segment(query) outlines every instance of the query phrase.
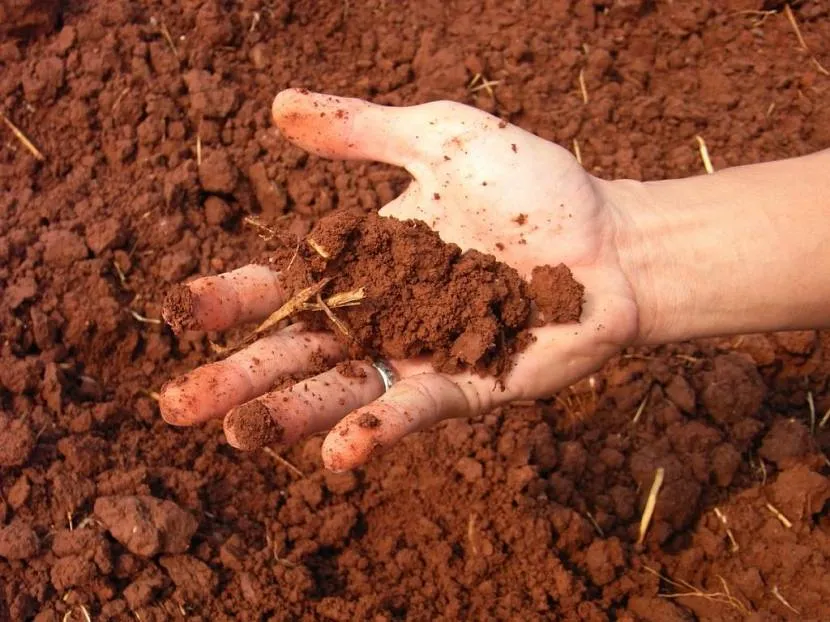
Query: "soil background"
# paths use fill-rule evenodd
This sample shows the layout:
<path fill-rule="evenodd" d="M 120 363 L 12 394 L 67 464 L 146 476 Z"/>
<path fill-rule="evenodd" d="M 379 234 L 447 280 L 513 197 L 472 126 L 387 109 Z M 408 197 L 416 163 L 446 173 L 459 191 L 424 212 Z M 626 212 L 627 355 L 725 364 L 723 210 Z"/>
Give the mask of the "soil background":
<path fill-rule="evenodd" d="M 358 472 L 335 475 L 322 471 L 317 437 L 283 454 L 293 469 L 267 452 L 239 453 L 225 445 L 219 424 L 181 431 L 163 424 L 152 396 L 165 380 L 209 358 L 216 335 L 192 333 L 177 338 L 157 320 L 165 291 L 182 279 L 236 268 L 270 249 L 246 215 L 288 234 L 303 235 L 319 215 L 341 206 L 374 210 L 406 188 L 405 174 L 381 165 L 324 162 L 284 143 L 271 129 L 268 106 L 277 90 L 294 86 L 403 105 L 446 97 L 478 106 L 571 149 L 577 142 L 586 168 L 600 176 L 657 179 L 702 173 L 695 135 L 704 136 L 716 168 L 792 156 L 830 147 L 830 79 L 810 57 L 830 68 L 830 7 L 823 1 L 792 3 L 810 54 L 801 49 L 781 3 L 744 0 L 569 2 L 565 1 L 207 0 L 30 2 L 2 0 L 0 39 L 0 109 L 45 155 L 38 162 L 3 123 L 0 127 L 0 620 L 133 620 L 742 620 L 830 620 L 829 426 L 818 425 L 830 406 L 830 334 L 813 332 L 750 336 L 626 352 L 597 374 L 548 401 L 511 406 L 474 421 L 453 421 L 408 439 Z M 649 535 L 637 546 L 638 522 L 658 466 L 666 470 Z M 497 83 L 490 92 L 466 87 L 477 73 Z M 581 71 L 589 97 L 585 104 L 578 84 Z"/>

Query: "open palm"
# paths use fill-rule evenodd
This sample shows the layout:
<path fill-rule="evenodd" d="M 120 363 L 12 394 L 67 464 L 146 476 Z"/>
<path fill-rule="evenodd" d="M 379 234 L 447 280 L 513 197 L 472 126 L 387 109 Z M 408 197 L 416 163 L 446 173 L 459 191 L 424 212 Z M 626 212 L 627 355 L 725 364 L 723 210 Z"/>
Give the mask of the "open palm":
<path fill-rule="evenodd" d="M 313 351 L 322 352 L 333 364 L 345 354 L 333 334 L 304 332 L 296 326 L 266 338 L 220 362 L 204 366 L 164 387 L 161 400 L 162 415 L 172 424 L 187 425 L 226 415 L 225 428 L 229 443 L 248 450 L 263 442 L 290 443 L 310 434 L 333 428 L 322 447 L 325 466 L 338 471 L 362 464 L 376 448 L 388 446 L 406 434 L 448 417 L 473 416 L 513 400 L 546 397 L 595 370 L 634 338 L 639 325 L 635 296 L 620 266 L 615 242 L 619 216 L 613 204 L 605 199 L 602 182 L 589 175 L 566 150 L 478 110 L 446 101 L 405 108 L 386 108 L 360 101 L 290 90 L 277 95 L 273 110 L 275 123 L 285 138 L 318 155 L 333 158 L 375 160 L 405 167 L 415 179 L 405 193 L 381 209 L 381 215 L 426 221 L 446 242 L 492 254 L 528 277 L 536 265 L 566 263 L 587 291 L 581 323 L 534 328 L 536 341 L 520 354 L 502 386 L 472 373 L 452 376 L 437 373 L 423 360 L 391 361 L 400 379 L 386 394 L 376 372 L 366 365 L 366 378 L 347 377 L 333 369 L 283 391 L 267 392 L 277 378 L 309 369 Z M 262 266 L 249 266 L 225 275 L 200 279 L 187 286 L 193 326 L 214 331 L 266 317 L 292 294 L 282 290 L 279 275 Z M 380 425 L 361 425 L 369 413 Z"/>

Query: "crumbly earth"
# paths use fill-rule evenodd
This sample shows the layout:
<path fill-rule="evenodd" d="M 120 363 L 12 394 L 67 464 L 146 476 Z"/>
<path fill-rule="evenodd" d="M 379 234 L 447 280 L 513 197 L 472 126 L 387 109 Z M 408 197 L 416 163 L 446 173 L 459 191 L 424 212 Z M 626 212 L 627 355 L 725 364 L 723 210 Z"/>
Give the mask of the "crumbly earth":
<path fill-rule="evenodd" d="M 384 166 L 322 161 L 286 144 L 271 128 L 268 108 L 276 90 L 297 85 L 399 105 L 448 97 L 478 106 L 571 149 L 577 141 L 585 167 L 604 178 L 656 179 L 702 173 L 696 135 L 704 137 L 716 168 L 796 155 L 830 146 L 830 81 L 800 48 L 780 3 L 755 0 L 683 2 L 533 0 L 521 3 L 406 3 L 328 0 L 67 1 L 52 34 L 0 35 L 0 108 L 47 157 L 40 164 L 0 121 L 0 620 L 82 620 L 81 604 L 95 620 L 457 620 L 830 620 L 829 425 L 819 426 L 830 405 L 830 335 L 813 331 L 712 340 L 624 352 L 597 374 L 545 402 L 514 405 L 473 421 L 453 421 L 410 438 L 357 472 L 333 475 L 321 469 L 319 436 L 283 453 L 302 477 L 264 452 L 238 453 L 225 445 L 218 422 L 186 431 L 165 426 L 150 394 L 170 378 L 206 360 L 218 336 L 190 331 L 176 338 L 165 326 L 134 318 L 158 319 L 165 290 L 182 279 L 231 269 L 306 235 L 320 216 L 335 207 L 374 211 L 406 187 L 406 175 Z M 792 3 L 804 40 L 819 62 L 830 68 L 830 10 L 824 2 Z M 635 545 L 643 505 L 658 466 L 666 470 L 651 527 L 642 548 Z M 268 242 L 242 219 L 252 214 L 281 235 Z M 660 595 L 692 591 L 667 579 L 734 598 Z M 472 92 L 467 86 L 477 73 L 499 84 Z M 578 81 L 581 70 L 589 97 L 584 103 Z"/>
<path fill-rule="evenodd" d="M 318 293 L 323 300 L 339 294 L 359 292 L 362 297 L 352 306 L 329 308 L 335 320 L 320 310 L 303 312 L 298 316 L 311 328 L 331 329 L 349 346 L 353 357 L 379 356 L 396 359 L 430 356 L 436 368 L 448 374 L 470 368 L 499 377 L 510 369 L 511 357 L 530 341 L 531 297 L 539 302 L 550 322 L 577 322 L 581 314 L 584 290 L 566 266 L 536 268 L 532 287 L 514 269 L 491 256 L 473 250 L 462 253 L 457 245 L 444 243 L 437 234 L 421 221 L 400 221 L 355 209 L 336 210 L 318 221 L 303 243 L 283 249 L 274 265 L 282 275 L 289 297 L 325 280 L 326 286 Z M 557 280 L 535 277 L 556 272 Z M 179 309 L 178 296 L 170 306 Z"/>

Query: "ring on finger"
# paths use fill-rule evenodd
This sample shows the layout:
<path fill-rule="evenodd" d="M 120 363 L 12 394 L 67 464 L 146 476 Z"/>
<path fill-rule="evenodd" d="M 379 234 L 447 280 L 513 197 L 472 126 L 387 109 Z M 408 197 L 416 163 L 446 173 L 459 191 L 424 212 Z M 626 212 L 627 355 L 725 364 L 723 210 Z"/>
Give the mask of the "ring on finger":
<path fill-rule="evenodd" d="M 381 359 L 377 359 L 372 362 L 372 365 L 378 373 L 384 386 L 384 392 L 388 391 L 397 380 L 397 377 L 395 372 L 389 363 Z"/>

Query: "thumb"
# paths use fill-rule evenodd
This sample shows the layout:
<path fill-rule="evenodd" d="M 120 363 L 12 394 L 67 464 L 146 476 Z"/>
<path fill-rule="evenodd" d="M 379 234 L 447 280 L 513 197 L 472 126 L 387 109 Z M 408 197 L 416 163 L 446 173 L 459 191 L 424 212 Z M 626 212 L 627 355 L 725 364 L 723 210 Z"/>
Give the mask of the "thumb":
<path fill-rule="evenodd" d="M 334 159 L 353 159 L 378 161 L 406 168 L 424 159 L 424 150 L 418 145 L 427 139 L 425 128 L 425 115 L 415 107 L 389 107 L 372 104 L 363 100 L 313 93 L 304 89 L 291 89 L 280 92 L 272 104 L 272 114 L 275 125 L 286 139 L 306 150 L 322 157 Z"/>

